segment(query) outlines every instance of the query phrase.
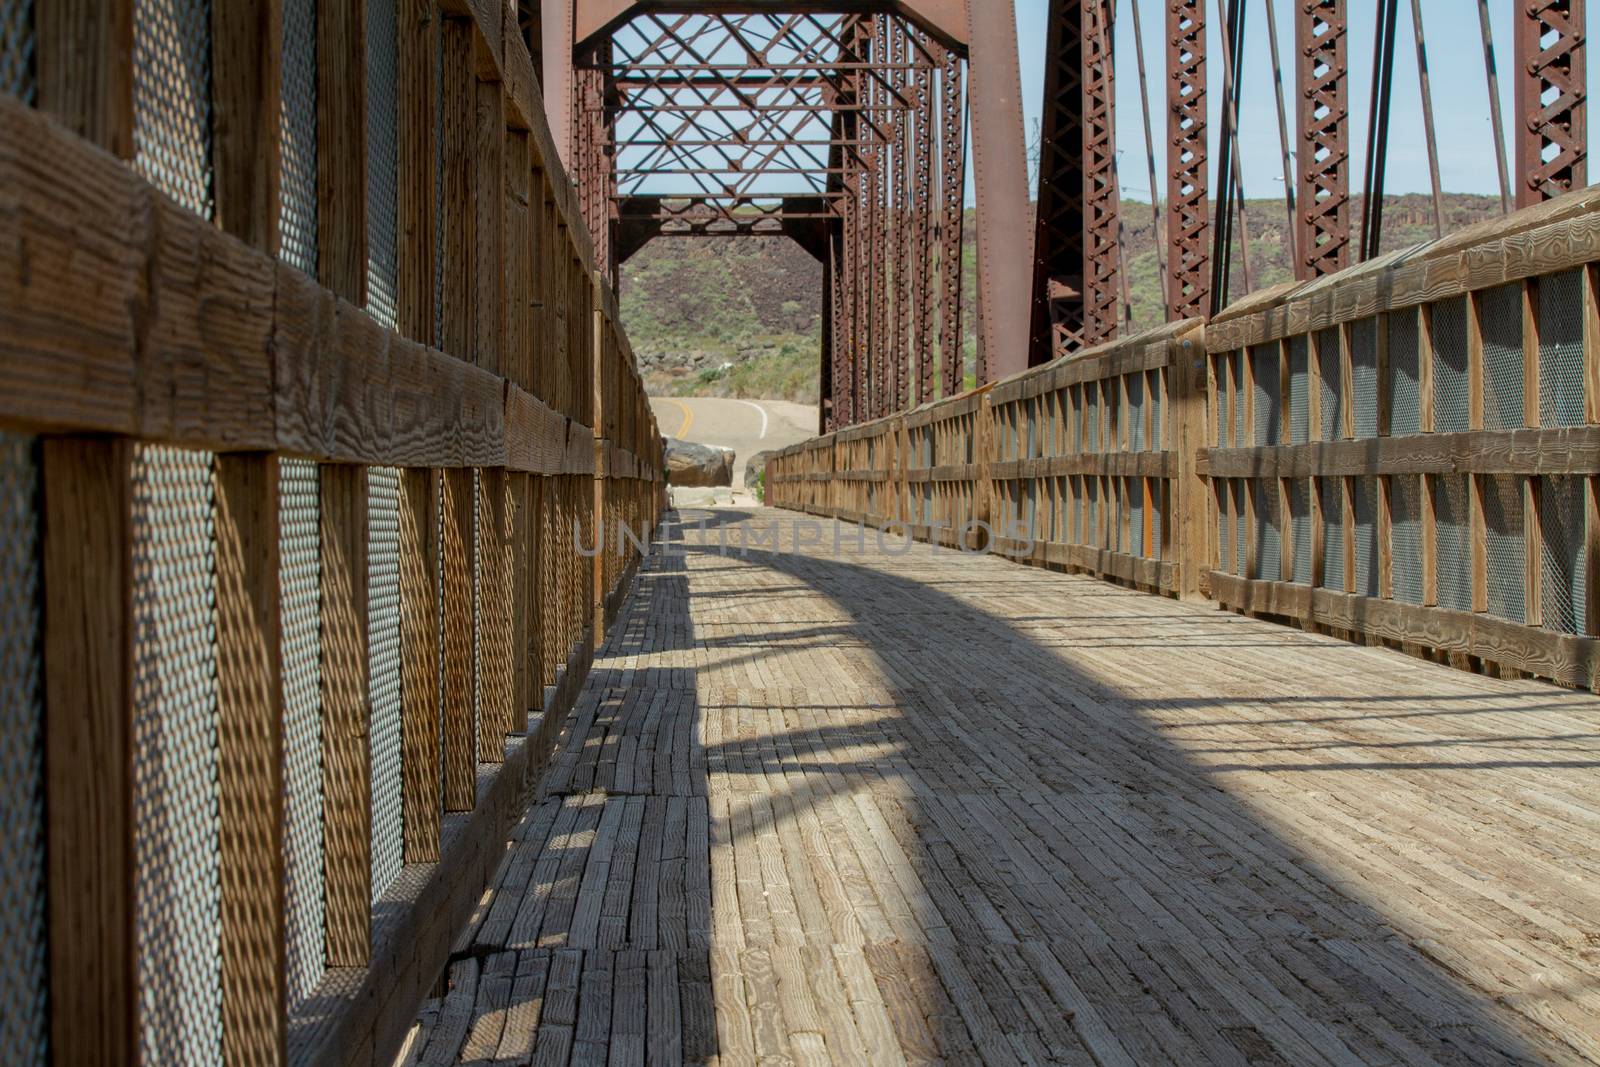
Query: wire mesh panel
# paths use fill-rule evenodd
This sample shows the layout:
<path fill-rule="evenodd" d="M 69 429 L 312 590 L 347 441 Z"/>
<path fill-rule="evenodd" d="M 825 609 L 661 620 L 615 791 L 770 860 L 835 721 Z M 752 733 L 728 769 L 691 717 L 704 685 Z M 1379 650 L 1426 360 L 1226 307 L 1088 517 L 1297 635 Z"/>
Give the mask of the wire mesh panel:
<path fill-rule="evenodd" d="M 1353 430 L 1355 438 L 1369 438 L 1377 435 L 1378 387 L 1377 362 L 1377 324 L 1375 319 L 1369 318 L 1352 322 L 1350 330 L 1351 401 L 1353 418 Z"/>
<path fill-rule="evenodd" d="M 34 62 L 33 0 L 0 0 L 0 92 L 20 98 L 24 103 L 33 104 L 36 92 L 36 76 Z"/>
<path fill-rule="evenodd" d="M 1212 484 L 1216 523 L 1214 532 L 1216 549 L 1215 568 L 1222 571 L 1230 570 L 1233 557 L 1231 542 L 1232 538 L 1231 497 L 1226 480 L 1213 480 Z"/>
<path fill-rule="evenodd" d="M 1289 387 L 1288 402 L 1289 444 L 1305 443 L 1308 439 L 1309 421 L 1309 379 L 1308 356 L 1309 340 L 1304 334 L 1290 338 L 1287 343 L 1288 381 Z"/>
<path fill-rule="evenodd" d="M 1256 578 L 1275 581 L 1281 580 L 1281 519 L 1276 479 L 1265 478 L 1253 480 L 1256 544 L 1255 548 Z"/>
<path fill-rule="evenodd" d="M 399 872 L 402 863 L 403 833 L 402 818 L 400 612 L 399 565 L 399 468 L 370 466 L 367 470 L 368 516 L 368 595 L 372 836 L 371 868 L 373 900 L 377 899 Z"/>
<path fill-rule="evenodd" d="M 215 571 L 216 563 L 212 454 L 158 446 L 139 446 L 133 463 L 133 624 L 135 869 L 134 876 L 141 1058 L 147 1064 L 213 1064 L 221 1061 L 220 913 Z"/>
<path fill-rule="evenodd" d="M 1494 430 L 1522 428 L 1525 424 L 1524 405 L 1523 294 L 1521 284 L 1511 284 L 1484 291 L 1481 296 L 1481 323 L 1484 361 L 1483 384 L 1484 428 Z"/>
<path fill-rule="evenodd" d="M 1353 520 L 1354 594 L 1376 598 L 1379 594 L 1379 557 L 1378 490 L 1376 477 L 1357 477 L 1352 481 L 1354 512 Z"/>
<path fill-rule="evenodd" d="M 1150 410 L 1149 449 L 1155 451 L 1162 450 L 1164 441 L 1163 426 L 1167 407 L 1163 402 L 1164 392 L 1164 375 L 1160 369 L 1150 371 L 1147 400 Z"/>
<path fill-rule="evenodd" d="M 1256 446 L 1281 444 L 1281 374 L 1279 348 L 1276 344 L 1252 346 L 1250 353 L 1253 382 L 1254 423 L 1252 444 Z"/>
<path fill-rule="evenodd" d="M 1099 451 L 1099 430 L 1102 414 L 1098 401 L 1100 393 L 1099 383 L 1089 382 L 1084 385 L 1084 401 L 1083 414 L 1085 430 L 1085 451 Z"/>
<path fill-rule="evenodd" d="M 0 1005 L 0 1056 L 7 1064 L 42 1065 L 48 1062 L 46 881 L 41 623 L 40 607 L 38 475 L 34 438 L 0 432 L 0 828 Z"/>
<path fill-rule="evenodd" d="M 1323 520 L 1323 587 L 1343 592 L 1346 588 L 1344 516 L 1344 497 L 1341 477 L 1323 477 L 1318 479 L 1321 509 Z"/>
<path fill-rule="evenodd" d="M 1128 397 L 1129 449 L 1136 452 L 1145 450 L 1146 446 L 1145 424 L 1146 416 L 1145 378 L 1142 372 L 1126 375 Z"/>
<path fill-rule="evenodd" d="M 317 130 L 316 0 L 282 0 L 282 81 L 280 105 L 280 259 L 314 278 L 317 271 Z"/>
<path fill-rule="evenodd" d="M 396 0 L 367 0 L 367 214 L 368 226 L 367 309 L 380 324 L 392 329 L 397 325 L 396 199 L 397 195 L 396 57 Z"/>
<path fill-rule="evenodd" d="M 1068 489 L 1070 496 L 1068 520 L 1067 542 L 1078 544 L 1085 543 L 1084 534 L 1085 492 L 1083 480 L 1080 476 L 1071 476 L 1068 480 Z"/>
<path fill-rule="evenodd" d="M 1123 528 L 1126 520 L 1123 479 L 1114 477 L 1106 479 L 1104 502 L 1107 531 L 1105 547 L 1114 552 L 1123 551 Z"/>
<path fill-rule="evenodd" d="M 1232 429 L 1232 442 L 1235 447 L 1243 447 L 1246 443 L 1245 405 L 1244 398 L 1244 355 L 1241 351 L 1229 355 L 1230 375 L 1232 383 L 1232 403 L 1231 407 Z"/>
<path fill-rule="evenodd" d="M 1393 476 L 1390 480 L 1391 565 L 1392 594 L 1394 599 L 1404 603 L 1419 605 L 1423 602 L 1424 574 L 1422 543 L 1422 494 L 1420 476 L 1406 474 Z"/>
<path fill-rule="evenodd" d="M 1038 481 L 1030 480 L 1023 484 L 1023 511 L 1022 520 L 1025 530 L 1025 540 L 1032 541 L 1037 537 L 1037 497 Z"/>
<path fill-rule="evenodd" d="M 180 204 L 205 217 L 212 216 L 210 0 L 135 0 L 133 43 L 134 81 L 134 162 L 137 169 Z"/>
<path fill-rule="evenodd" d="M 1093 477 L 1086 477 L 1084 481 L 1085 493 L 1084 529 L 1082 543 L 1086 545 L 1099 546 L 1100 486 L 1100 479 Z"/>
<path fill-rule="evenodd" d="M 1540 490 L 1541 548 L 1541 609 L 1545 629 L 1574 634 L 1588 634 L 1586 615 L 1587 579 L 1585 556 L 1585 477 L 1567 476 L 1543 476 Z"/>
<path fill-rule="evenodd" d="M 1579 426 L 1586 420 L 1583 375 L 1583 340 L 1584 268 L 1578 268 L 1538 279 L 1539 364 L 1541 424 L 1545 426 Z"/>
<path fill-rule="evenodd" d="M 1468 302 L 1464 296 L 1438 302 L 1431 307 L 1431 337 L 1433 349 L 1434 428 L 1439 433 L 1467 432 L 1470 423 Z"/>
<path fill-rule="evenodd" d="M 1311 494 L 1310 483 L 1303 479 L 1293 479 L 1288 484 L 1289 526 L 1291 553 L 1291 580 L 1296 583 L 1307 584 L 1311 582 L 1313 567 L 1312 555 Z"/>
<path fill-rule="evenodd" d="M 1151 504 L 1152 512 L 1150 518 L 1151 539 L 1144 553 L 1151 558 L 1163 559 L 1163 515 L 1167 507 L 1166 494 L 1166 481 L 1162 479 L 1153 479 L 1149 482 L 1151 493 Z"/>
<path fill-rule="evenodd" d="M 286 943 L 288 1003 L 295 1006 L 305 998 L 324 974 L 323 820 L 320 643 L 320 499 L 318 466 L 310 460 L 282 459 L 279 466 L 279 524 L 282 680 L 284 699 Z"/>
<path fill-rule="evenodd" d="M 1121 396 L 1120 389 L 1116 382 L 1107 380 L 1100 383 L 1100 396 L 1105 413 L 1105 441 L 1104 446 L 1107 451 L 1121 451 L 1125 440 L 1120 402 Z"/>
<path fill-rule="evenodd" d="M 1143 478 L 1129 477 L 1124 480 L 1125 507 L 1128 515 L 1129 541 L 1124 550 L 1134 555 L 1143 555 L 1145 551 L 1144 534 L 1145 510 L 1144 503 Z"/>
<path fill-rule="evenodd" d="M 1340 332 L 1336 327 L 1317 331 L 1314 339 L 1317 361 L 1320 410 L 1319 440 L 1335 440 L 1343 437 L 1342 366 Z"/>
<path fill-rule="evenodd" d="M 1525 587 L 1527 582 L 1523 522 L 1523 486 L 1521 477 L 1512 475 L 1493 475 L 1481 477 L 1487 571 L 1487 609 L 1490 614 L 1516 622 L 1525 621 Z"/>
<path fill-rule="evenodd" d="M 1232 442 L 1230 433 L 1231 421 L 1231 390 L 1229 380 L 1231 357 L 1226 355 L 1214 358 L 1215 396 L 1215 408 L 1213 426 L 1215 446 L 1221 448 L 1231 447 Z"/>
<path fill-rule="evenodd" d="M 1444 609 L 1465 612 L 1473 611 L 1472 553 L 1473 549 L 1470 504 L 1470 475 L 1443 475 L 1434 480 L 1434 500 L 1436 531 L 1436 565 L 1438 606 Z"/>
<path fill-rule="evenodd" d="M 1246 482 L 1242 479 L 1235 479 L 1230 482 L 1232 496 L 1233 534 L 1232 540 L 1235 557 L 1232 564 L 1232 573 L 1239 576 L 1248 576 L 1247 562 L 1248 558 L 1247 540 Z"/>
<path fill-rule="evenodd" d="M 1392 311 L 1387 317 L 1387 332 L 1391 398 L 1389 434 L 1396 436 L 1414 435 L 1421 432 L 1420 358 L 1417 312 L 1414 308 Z"/>

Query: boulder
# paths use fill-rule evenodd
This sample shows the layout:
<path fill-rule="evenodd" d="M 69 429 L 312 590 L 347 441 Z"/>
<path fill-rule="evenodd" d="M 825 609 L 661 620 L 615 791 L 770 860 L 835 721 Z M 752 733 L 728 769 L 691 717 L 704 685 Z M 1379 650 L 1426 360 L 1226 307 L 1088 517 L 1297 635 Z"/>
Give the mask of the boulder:
<path fill-rule="evenodd" d="M 751 455 L 747 461 L 744 474 L 744 488 L 749 491 L 754 492 L 761 483 L 766 464 L 771 456 L 775 454 L 775 450 L 764 450 Z"/>
<path fill-rule="evenodd" d="M 735 454 L 733 450 L 670 439 L 667 441 L 666 460 L 669 485 L 699 487 L 731 486 Z"/>

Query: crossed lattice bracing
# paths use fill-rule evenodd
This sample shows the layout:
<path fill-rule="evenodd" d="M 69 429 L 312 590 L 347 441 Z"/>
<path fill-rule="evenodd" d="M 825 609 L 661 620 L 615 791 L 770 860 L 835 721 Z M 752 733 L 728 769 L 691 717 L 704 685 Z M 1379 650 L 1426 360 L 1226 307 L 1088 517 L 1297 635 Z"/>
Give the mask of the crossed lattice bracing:
<path fill-rule="evenodd" d="M 823 397 L 833 425 L 891 412 L 934 395 L 934 363 L 943 352 L 945 393 L 960 388 L 960 236 L 965 163 L 961 56 L 907 19 L 892 13 L 820 13 L 639 13 L 578 53 L 574 76 L 576 165 L 585 213 L 613 269 L 655 236 L 792 236 L 825 264 Z M 935 300 L 946 303 L 935 332 Z"/>
<path fill-rule="evenodd" d="M 1169 73 L 1167 140 L 1168 171 L 1166 221 L 1169 271 L 1167 300 L 1169 315 L 1175 319 L 1202 316 L 1210 301 L 1208 217 L 1206 46 L 1205 0 L 1172 0 L 1166 6 L 1167 69 Z"/>
<path fill-rule="evenodd" d="M 1296 277 L 1303 279 L 1331 273 L 1347 266 L 1349 245 L 1349 161 L 1345 0 L 1302 0 L 1296 6 L 1296 30 L 1299 157 Z"/>
<path fill-rule="evenodd" d="M 1518 126 L 1516 133 L 1519 207 L 1586 185 L 1587 166 L 1585 28 L 1585 0 L 1518 0 L 1519 15 L 1515 30 Z"/>

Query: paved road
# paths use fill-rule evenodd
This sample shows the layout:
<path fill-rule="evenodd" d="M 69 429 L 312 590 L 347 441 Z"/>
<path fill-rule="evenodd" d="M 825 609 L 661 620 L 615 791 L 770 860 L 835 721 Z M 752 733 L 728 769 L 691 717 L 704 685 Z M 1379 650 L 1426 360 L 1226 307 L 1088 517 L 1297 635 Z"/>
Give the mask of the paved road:
<path fill-rule="evenodd" d="M 688 398 L 652 397 L 651 401 L 662 433 L 669 437 L 698 443 L 735 449 L 734 487 L 742 487 L 746 460 L 755 452 L 779 449 L 816 436 L 817 407 L 780 401 L 692 397 Z"/>

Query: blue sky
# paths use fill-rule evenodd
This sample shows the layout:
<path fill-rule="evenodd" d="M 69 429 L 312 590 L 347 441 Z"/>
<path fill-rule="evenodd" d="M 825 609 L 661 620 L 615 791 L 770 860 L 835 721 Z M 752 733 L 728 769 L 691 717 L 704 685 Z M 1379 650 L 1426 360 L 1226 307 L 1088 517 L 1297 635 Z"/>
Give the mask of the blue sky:
<path fill-rule="evenodd" d="M 1476 0 L 1421 0 L 1444 191 L 1499 194 Z M 1272 85 L 1264 0 L 1247 0 L 1245 68 L 1240 114 L 1240 144 L 1245 192 L 1252 198 L 1282 195 L 1282 160 Z M 1402 0 L 1396 45 L 1386 192 L 1427 192 L 1430 188 L 1410 5 Z M 1115 26 L 1118 80 L 1117 131 L 1123 195 L 1148 202 L 1149 195 L 1130 0 L 1118 0 Z M 1350 34 L 1351 184 L 1356 192 L 1361 184 L 1371 83 L 1374 6 L 1371 0 L 1348 0 Z M 1025 119 L 1030 136 L 1040 111 L 1048 0 L 1016 0 Z M 1164 175 L 1164 3 L 1160 0 L 1139 0 L 1149 78 L 1158 180 Z M 1489 0 L 1504 115 L 1509 124 L 1512 114 L 1512 0 Z M 1208 33 L 1208 69 L 1214 160 L 1221 95 L 1221 1 L 1211 0 Z M 1274 1 L 1286 82 L 1292 82 L 1294 0 Z M 1596 92 L 1596 64 L 1590 63 L 1589 94 Z M 1293 99 L 1285 101 L 1293 139 Z M 1514 162 L 1514 147 L 1508 126 L 1506 147 Z M 1594 122 L 1591 118 L 1591 154 L 1594 150 Z"/>

